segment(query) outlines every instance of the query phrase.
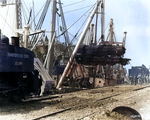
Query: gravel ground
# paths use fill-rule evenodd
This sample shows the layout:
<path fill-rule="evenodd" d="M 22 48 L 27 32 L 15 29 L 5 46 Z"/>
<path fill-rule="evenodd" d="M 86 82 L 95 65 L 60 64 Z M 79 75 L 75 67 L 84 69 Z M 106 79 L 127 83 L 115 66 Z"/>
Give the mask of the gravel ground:
<path fill-rule="evenodd" d="M 148 119 L 148 114 L 145 113 L 146 110 L 149 111 L 149 109 L 147 105 L 150 103 L 150 87 L 136 91 L 130 91 L 144 86 L 146 85 L 139 85 L 135 86 L 131 85 L 120 85 L 118 86 L 108 87 L 79 91 L 62 94 L 63 96 L 62 98 L 46 99 L 48 100 L 33 101 L 23 102 L 18 104 L 5 102 L 5 100 L 1 100 L 0 105 L 0 120 L 31 120 L 39 118 L 41 120 L 129 120 L 129 118 L 124 117 L 124 116 L 112 111 L 112 109 L 118 106 L 127 106 L 133 108 L 139 112 L 144 119 L 142 120 L 150 120 L 150 116 Z M 52 115 L 50 114 L 67 109 L 65 108 L 70 108 L 70 109 L 64 112 L 58 114 Z M 102 99 L 109 96 L 113 96 L 111 97 L 106 99 Z M 119 94 L 121 95 L 116 95 Z"/>

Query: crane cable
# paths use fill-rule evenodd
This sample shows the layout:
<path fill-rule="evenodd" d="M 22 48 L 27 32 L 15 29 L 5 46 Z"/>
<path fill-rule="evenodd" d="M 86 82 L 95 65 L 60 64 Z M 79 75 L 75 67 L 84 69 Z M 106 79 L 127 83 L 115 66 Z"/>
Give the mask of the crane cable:
<path fill-rule="evenodd" d="M 65 52 L 68 48 L 73 42 L 76 37 L 76 39 L 81 35 L 82 31 L 79 36 L 78 34 L 83 26 L 87 20 L 87 19 L 89 16 L 88 14 L 88 16 L 83 23 L 77 32 L 72 39 L 68 46 L 65 50 Z M 91 8 L 92 10 L 92 8 L 95 4 L 86 12 L 87 13 Z M 84 13 L 84 15 L 85 15 L 85 14 Z M 78 36 L 77 37 L 77 35 L 78 35 Z"/>
<path fill-rule="evenodd" d="M 95 5 L 95 4 L 87 11 L 78 19 L 76 20 L 78 21 L 76 21 L 67 29 L 62 33 L 61 34 L 57 36 L 57 38 L 61 36 L 67 31 L 75 25 L 82 17 L 86 15 L 88 11 L 92 9 Z"/>
<path fill-rule="evenodd" d="M 87 17 L 77 32 L 76 34 L 70 43 L 72 43 L 76 36 L 78 38 L 81 35 L 82 32 L 78 35 L 79 32 L 80 32 L 81 29 L 87 20 L 88 17 L 89 17 L 89 14 L 88 17 Z M 78 35 L 78 36 L 77 36 Z"/>

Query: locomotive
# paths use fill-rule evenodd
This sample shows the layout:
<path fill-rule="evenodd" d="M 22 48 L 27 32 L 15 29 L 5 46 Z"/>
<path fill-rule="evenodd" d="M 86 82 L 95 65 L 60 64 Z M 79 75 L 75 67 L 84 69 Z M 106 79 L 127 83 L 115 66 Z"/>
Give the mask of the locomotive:
<path fill-rule="evenodd" d="M 124 45 L 108 44 L 102 44 L 98 45 L 92 44 L 90 45 L 80 45 L 80 46 L 75 57 L 76 61 L 78 64 L 91 65 L 97 65 L 99 64 L 104 65 L 108 64 L 110 65 L 114 65 L 118 63 L 120 63 L 122 65 L 126 65 L 131 60 L 127 58 L 123 58 L 124 53 L 125 55 L 125 51 L 126 49 L 122 46 Z"/>
<path fill-rule="evenodd" d="M 35 54 L 31 51 L 23 47 L 19 47 L 19 38 L 17 37 L 11 37 L 12 43 L 10 46 L 8 37 L 4 36 L 2 36 L 0 40 L 0 97 L 8 98 L 9 101 L 18 102 L 22 100 L 20 99 L 25 99 L 26 97 L 27 96 L 40 95 L 42 83 L 42 79 L 38 71 L 34 67 L 34 60 Z"/>

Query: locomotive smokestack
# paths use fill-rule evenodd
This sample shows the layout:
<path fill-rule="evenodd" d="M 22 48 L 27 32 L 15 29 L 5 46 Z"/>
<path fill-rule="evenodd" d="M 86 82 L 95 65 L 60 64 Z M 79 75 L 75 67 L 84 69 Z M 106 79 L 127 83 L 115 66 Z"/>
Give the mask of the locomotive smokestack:
<path fill-rule="evenodd" d="M 12 45 L 20 47 L 19 46 L 19 37 L 11 37 L 11 39 Z"/>

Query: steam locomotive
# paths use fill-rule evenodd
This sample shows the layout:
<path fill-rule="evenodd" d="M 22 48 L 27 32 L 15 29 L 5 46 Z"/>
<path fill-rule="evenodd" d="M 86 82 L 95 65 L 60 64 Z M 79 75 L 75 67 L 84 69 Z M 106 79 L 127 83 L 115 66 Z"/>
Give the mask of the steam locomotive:
<path fill-rule="evenodd" d="M 19 38 L 17 37 L 11 37 L 12 43 L 10 46 L 8 37 L 4 36 L 2 36 L 0 40 L 0 97 L 3 97 L 8 98 L 9 101 L 18 102 L 22 100 L 20 99 L 25 99 L 26 96 L 35 95 L 39 95 L 41 90 L 42 83 L 42 79 L 39 73 L 35 68 L 34 70 L 34 60 L 35 54 L 31 51 L 23 47 L 19 47 Z"/>
<path fill-rule="evenodd" d="M 91 45 L 80 45 L 80 46 L 75 57 L 76 61 L 78 64 L 91 65 L 96 65 L 100 64 L 103 65 L 110 64 L 108 65 L 113 65 L 117 63 L 124 65 L 129 64 L 127 63 L 131 60 L 127 58 L 123 58 L 123 56 L 125 53 L 125 47 L 124 49 L 123 45 L 109 44 L 103 44 L 97 45 L 93 44 Z"/>

